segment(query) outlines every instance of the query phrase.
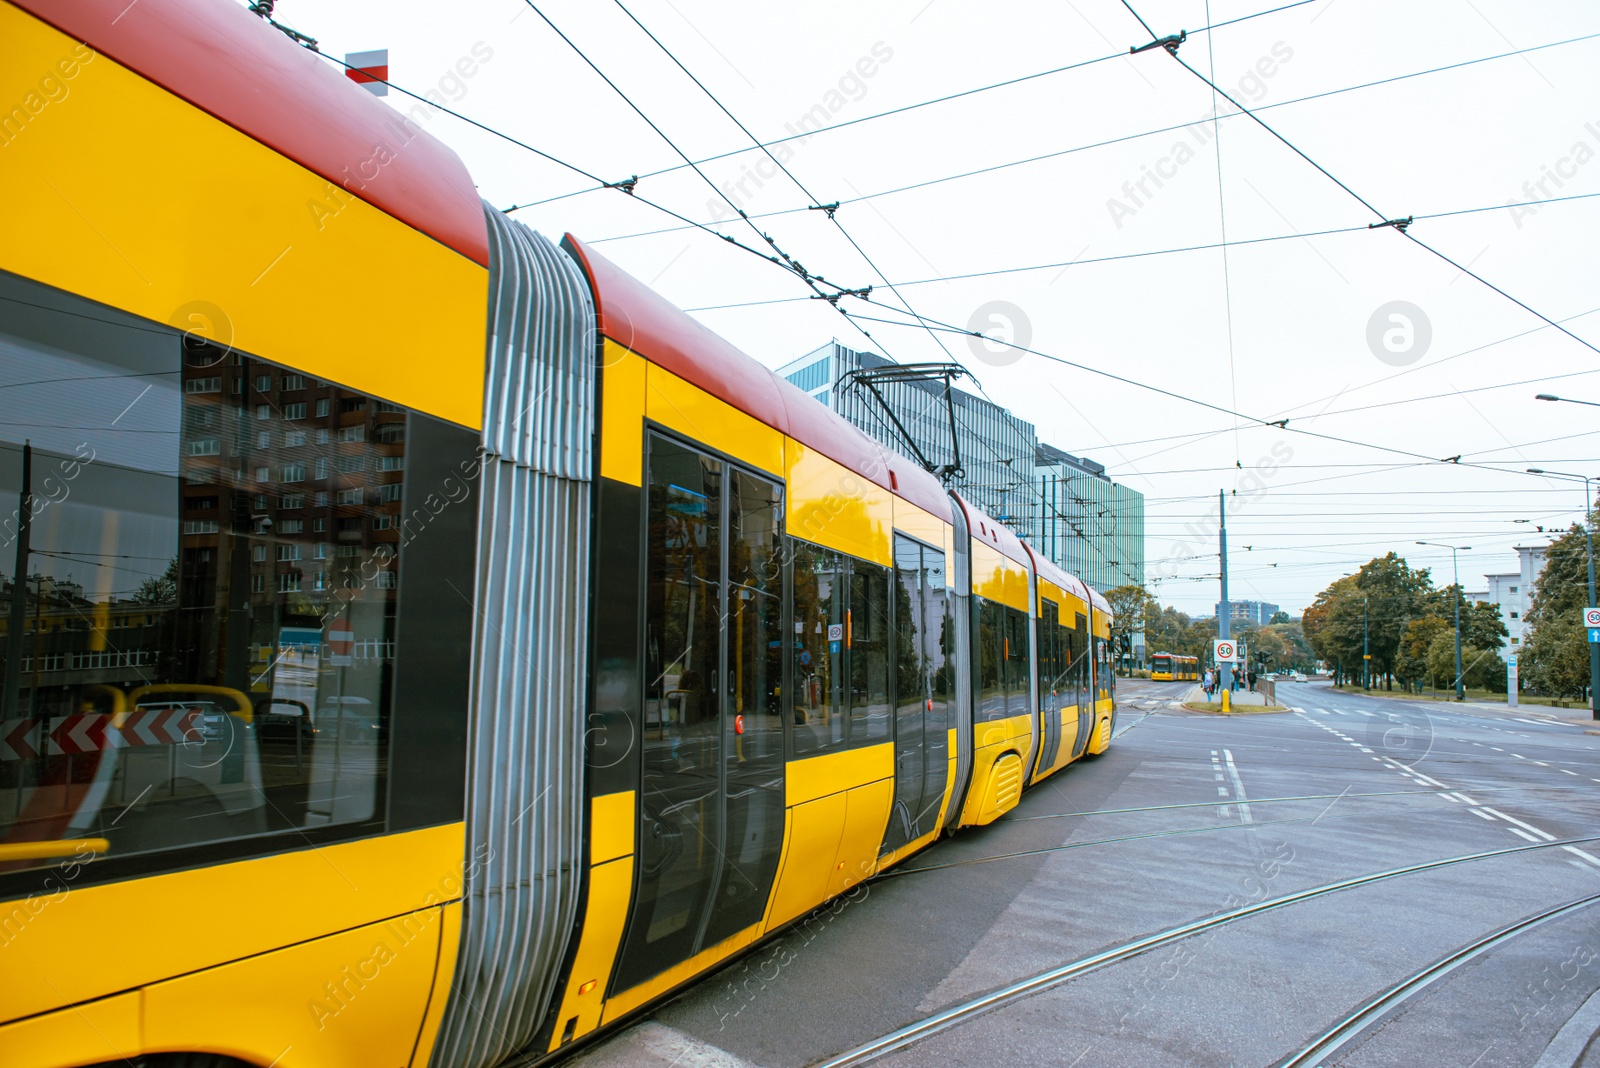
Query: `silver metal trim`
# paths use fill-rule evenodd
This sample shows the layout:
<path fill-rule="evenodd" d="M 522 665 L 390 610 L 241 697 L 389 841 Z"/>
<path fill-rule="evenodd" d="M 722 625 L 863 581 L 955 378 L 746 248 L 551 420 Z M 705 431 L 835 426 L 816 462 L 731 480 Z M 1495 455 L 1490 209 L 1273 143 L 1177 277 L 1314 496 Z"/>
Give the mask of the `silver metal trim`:
<path fill-rule="evenodd" d="M 533 1039 L 548 1012 L 566 945 L 576 925 L 582 875 L 584 709 L 586 700 L 591 494 L 596 395 L 595 313 L 587 282 L 570 258 L 546 239 L 485 204 L 490 244 L 490 290 L 476 588 L 477 604 L 468 750 L 467 851 L 461 942 L 447 1008 L 433 1052 L 432 1068 L 479 1068 L 500 1062 Z"/>

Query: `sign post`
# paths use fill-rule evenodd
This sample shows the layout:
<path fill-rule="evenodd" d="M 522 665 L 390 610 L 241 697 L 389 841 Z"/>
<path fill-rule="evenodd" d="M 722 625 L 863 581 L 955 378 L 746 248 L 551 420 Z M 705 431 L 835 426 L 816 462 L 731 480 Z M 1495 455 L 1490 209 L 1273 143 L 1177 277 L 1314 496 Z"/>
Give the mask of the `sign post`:
<path fill-rule="evenodd" d="M 337 669 L 337 682 L 334 714 L 334 773 L 336 782 L 342 763 L 342 753 L 346 724 L 344 693 L 345 687 L 345 669 L 353 664 L 354 633 L 349 622 L 347 620 L 330 623 L 328 634 L 330 653 L 329 663 Z"/>
<path fill-rule="evenodd" d="M 1518 658 L 1515 653 L 1506 658 L 1507 672 L 1507 701 L 1508 707 L 1518 707 Z"/>

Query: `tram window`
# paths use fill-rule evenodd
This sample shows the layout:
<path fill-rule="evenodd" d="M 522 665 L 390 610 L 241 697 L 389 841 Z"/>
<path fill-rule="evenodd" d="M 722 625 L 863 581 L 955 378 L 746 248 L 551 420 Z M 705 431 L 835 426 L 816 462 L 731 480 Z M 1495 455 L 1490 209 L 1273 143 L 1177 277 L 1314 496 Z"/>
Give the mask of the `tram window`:
<path fill-rule="evenodd" d="M 1081 706 L 1086 703 L 1089 678 L 1087 620 L 1083 613 L 1074 613 L 1076 623 L 1070 633 L 1070 662 L 1068 671 L 1073 693 L 1072 703 Z"/>
<path fill-rule="evenodd" d="M 793 604 L 794 636 L 792 720 L 795 755 L 801 756 L 841 748 L 848 744 L 847 724 L 841 690 L 843 684 L 845 588 L 848 584 L 843 555 L 795 539 L 793 543 Z"/>
<path fill-rule="evenodd" d="M 1053 693 L 1059 671 L 1059 613 L 1056 603 L 1042 599 L 1038 624 L 1039 644 L 1037 671 L 1040 688 L 1040 710 L 1053 710 L 1056 706 Z"/>
<path fill-rule="evenodd" d="M 714 944 L 760 920 L 780 857 L 785 816 L 783 730 L 780 705 L 783 666 L 782 615 L 783 589 L 782 500 L 780 488 L 766 480 L 734 469 L 728 477 L 726 656 L 732 715 L 724 720 L 722 757 L 725 768 L 724 829 L 722 864 L 701 946 Z"/>
<path fill-rule="evenodd" d="M 846 638 L 849 644 L 851 684 L 850 730 L 853 743 L 860 744 L 886 739 L 889 735 L 891 709 L 889 687 L 889 572 L 886 567 L 854 560 L 850 588 L 850 602 L 846 616 Z"/>
<path fill-rule="evenodd" d="M 645 919 L 645 928 L 632 936 L 670 956 L 695 941 L 706 888 L 718 861 L 715 851 L 702 846 L 719 838 L 720 806 L 701 803 L 720 794 L 719 639 L 722 627 L 721 521 L 723 469 L 720 462 L 662 438 L 652 437 L 649 444 L 645 614 L 645 742 L 642 748 L 640 879 L 636 915 Z"/>
<path fill-rule="evenodd" d="M 794 698 L 792 702 L 792 733 L 795 756 L 887 740 L 890 721 L 889 662 L 891 652 L 888 607 L 890 573 L 887 568 L 797 540 L 793 541 Z"/>
<path fill-rule="evenodd" d="M 1006 705 L 1002 661 L 1005 622 L 1004 607 L 980 597 L 974 597 L 977 607 L 978 624 L 974 650 L 977 663 L 977 700 L 974 720 L 981 722 L 1006 718 Z"/>
<path fill-rule="evenodd" d="M 1030 655 L 1029 618 L 1025 612 L 1008 607 L 1006 611 L 1007 623 L 1006 664 L 1007 716 L 1012 717 L 1029 714 L 1030 673 L 1029 668 Z"/>
<path fill-rule="evenodd" d="M 355 533 L 333 583 L 306 582 L 313 553 L 300 521 L 280 519 L 278 503 L 300 498 L 286 483 L 304 475 L 307 449 L 276 446 L 288 428 L 275 392 L 258 416 L 259 394 L 221 393 L 216 368 L 233 358 L 244 380 L 293 381 L 276 365 L 125 318 L 83 300 L 0 274 L 0 515 L 20 515 L 24 439 L 31 439 L 32 519 L 26 579 L 4 581 L 0 596 L 37 625 L 0 640 L 0 688 L 10 744 L 0 750 L 0 843 L 104 837 L 109 859 L 149 855 L 137 870 L 158 869 L 162 852 L 270 834 L 343 827 L 355 835 L 382 829 L 397 610 L 396 534 Z M 323 450 L 364 465 L 328 480 L 330 489 L 367 488 L 366 443 Z M 323 508 L 324 515 L 363 517 L 401 511 L 399 501 Z M 332 659 L 326 635 L 339 624 L 359 639 L 348 658 Z M 0 534 L 0 551 L 10 572 L 20 534 L 14 518 Z M 254 427 L 258 417 L 270 423 L 264 438 L 253 432 L 216 436 L 211 427 Z M 314 392 L 345 402 L 363 397 L 321 384 Z M 0 872 L 55 865 L 48 861 L 9 861 Z M 121 745 L 108 744 L 119 715 Z"/>

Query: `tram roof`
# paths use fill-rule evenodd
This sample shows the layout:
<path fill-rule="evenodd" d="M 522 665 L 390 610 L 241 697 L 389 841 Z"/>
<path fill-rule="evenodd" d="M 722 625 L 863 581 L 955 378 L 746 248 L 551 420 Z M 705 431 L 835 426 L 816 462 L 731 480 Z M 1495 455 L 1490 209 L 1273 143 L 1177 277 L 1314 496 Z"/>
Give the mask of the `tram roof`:
<path fill-rule="evenodd" d="M 464 164 L 453 151 L 309 50 L 292 45 L 283 33 L 236 3 L 163 0 L 13 0 L 22 9 L 360 199 L 485 267 L 490 261 L 482 201 Z"/>
<path fill-rule="evenodd" d="M 913 461 L 882 446 L 808 395 L 745 353 L 569 233 L 564 242 L 584 266 L 592 284 L 601 334 L 858 474 L 949 523 L 953 517 L 948 497 L 936 478 Z"/>

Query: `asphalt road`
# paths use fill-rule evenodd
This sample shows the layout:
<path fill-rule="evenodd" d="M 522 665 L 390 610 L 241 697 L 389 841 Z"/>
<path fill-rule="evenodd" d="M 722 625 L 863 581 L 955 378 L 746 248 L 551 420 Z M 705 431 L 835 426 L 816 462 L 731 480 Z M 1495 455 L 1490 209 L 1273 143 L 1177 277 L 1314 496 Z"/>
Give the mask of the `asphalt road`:
<path fill-rule="evenodd" d="M 1033 788 L 1006 819 L 939 843 L 830 909 L 704 981 L 641 1023 L 576 1057 L 583 1068 L 636 1065 L 786 1068 L 811 1065 L 1020 980 L 1187 922 L 1332 882 L 1429 861 L 1600 833 L 1600 737 L 1584 734 L 1584 723 L 1547 723 L 1523 712 L 1395 701 L 1333 691 L 1324 683 L 1280 684 L 1276 693 L 1291 712 L 1221 718 L 1172 707 L 1187 685 L 1122 682 L 1118 735 L 1110 751 Z M 1600 893 L 1599 842 L 1532 849 L 1405 874 L 1255 913 L 1002 1004 L 876 1060 L 881 1065 L 1245 1066 L 1278 1064 L 1376 995 L 1510 922 Z M 1600 954 L 1599 901 L 1509 937 L 1408 997 L 1319 1064 L 1495 1066 L 1600 1064 L 1600 1048 L 1583 1051 L 1599 1022 Z"/>

